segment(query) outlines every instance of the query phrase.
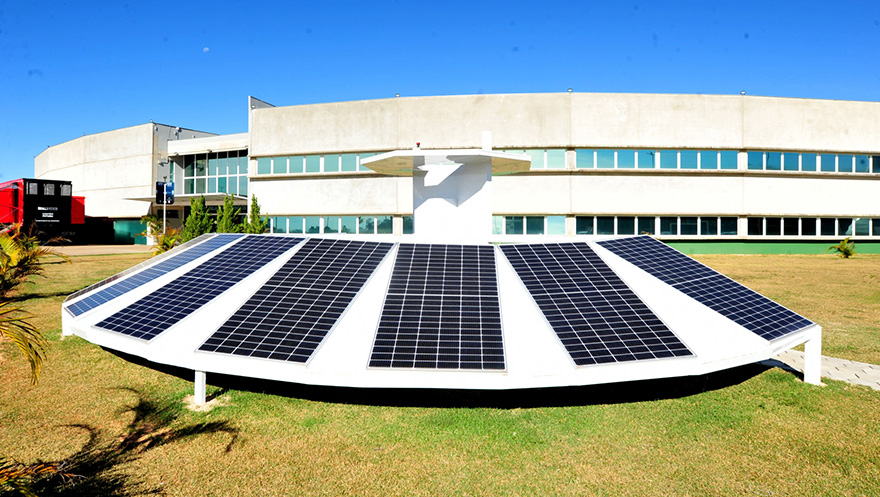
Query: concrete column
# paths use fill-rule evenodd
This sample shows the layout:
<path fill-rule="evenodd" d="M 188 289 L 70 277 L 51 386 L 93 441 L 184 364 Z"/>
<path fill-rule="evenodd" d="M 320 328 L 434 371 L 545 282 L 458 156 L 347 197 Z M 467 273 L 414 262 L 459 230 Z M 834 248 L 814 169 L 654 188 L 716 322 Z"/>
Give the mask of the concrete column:
<path fill-rule="evenodd" d="M 813 337 L 805 342 L 804 347 L 805 352 L 804 361 L 804 382 L 815 385 L 822 385 L 821 380 L 821 345 L 822 329 L 818 325 Z"/>
<path fill-rule="evenodd" d="M 196 406 L 203 405 L 206 401 L 206 373 L 202 371 L 195 371 L 194 388 L 194 403 Z"/>

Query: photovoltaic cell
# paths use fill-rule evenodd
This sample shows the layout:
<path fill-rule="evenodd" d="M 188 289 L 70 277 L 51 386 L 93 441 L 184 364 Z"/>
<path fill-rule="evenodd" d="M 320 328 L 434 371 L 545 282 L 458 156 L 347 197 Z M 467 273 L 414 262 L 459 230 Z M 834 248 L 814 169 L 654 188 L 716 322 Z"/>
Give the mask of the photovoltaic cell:
<path fill-rule="evenodd" d="M 104 288 L 80 300 L 66 306 L 67 310 L 76 317 L 80 315 L 161 276 L 170 272 L 196 259 L 228 244 L 238 239 L 244 235 L 224 234 L 202 236 L 206 239 L 188 249 L 180 251 L 186 244 L 139 265 L 112 278 L 101 282 L 74 294 L 68 298 L 73 298 L 103 286 Z M 147 268 L 123 280 L 117 280 L 122 276 L 129 274 L 147 265 Z"/>
<path fill-rule="evenodd" d="M 505 366 L 496 273 L 494 248 L 488 245 L 478 246 L 427 244 L 400 244 L 371 354 L 370 367 L 385 368 L 410 368 L 476 370 L 504 370 Z"/>
<path fill-rule="evenodd" d="M 303 238 L 296 238 L 250 235 L 163 287 L 100 322 L 95 326 L 145 340 L 151 340 L 213 299 L 300 242 Z"/>
<path fill-rule="evenodd" d="M 798 331 L 814 323 L 655 239 L 649 235 L 597 242 L 602 246 L 650 274 L 763 338 L 770 340 Z"/>
<path fill-rule="evenodd" d="M 694 355 L 586 243 L 568 243 L 564 244 L 528 244 L 502 245 L 501 249 L 511 264 L 577 366 L 687 356 Z"/>
<path fill-rule="evenodd" d="M 308 360 L 362 288 L 394 244 L 388 243 L 319 239 L 309 239 L 269 280 L 210 337 L 200 346 L 198 350 L 304 363 Z"/>

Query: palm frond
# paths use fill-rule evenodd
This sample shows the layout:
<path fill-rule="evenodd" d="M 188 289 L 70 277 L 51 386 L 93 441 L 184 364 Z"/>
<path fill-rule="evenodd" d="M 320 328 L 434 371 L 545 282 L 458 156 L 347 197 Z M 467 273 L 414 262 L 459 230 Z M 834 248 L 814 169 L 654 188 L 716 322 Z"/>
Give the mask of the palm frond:
<path fill-rule="evenodd" d="M 31 382 L 36 385 L 47 352 L 48 342 L 41 332 L 27 320 L 32 315 L 18 307 L 12 307 L 8 301 L 0 303 L 0 336 L 5 337 L 14 343 L 21 351 L 29 363 L 31 370 Z"/>

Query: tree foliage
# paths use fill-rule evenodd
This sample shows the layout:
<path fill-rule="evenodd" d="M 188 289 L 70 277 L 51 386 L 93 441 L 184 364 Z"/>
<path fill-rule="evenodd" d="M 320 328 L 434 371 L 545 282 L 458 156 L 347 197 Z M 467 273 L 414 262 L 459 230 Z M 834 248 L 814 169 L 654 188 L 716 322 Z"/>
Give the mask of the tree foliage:
<path fill-rule="evenodd" d="M 184 226 L 180 234 L 180 242 L 184 243 L 204 234 L 212 231 L 213 225 L 213 221 L 208 212 L 203 195 L 191 198 L 190 213 L 185 221 Z"/>
<path fill-rule="evenodd" d="M 247 221 L 244 225 L 244 232 L 250 234 L 256 234 L 265 233 L 269 227 L 268 217 L 260 218 L 260 209 L 256 195 L 253 195 Z"/>
<path fill-rule="evenodd" d="M 47 341 L 40 331 L 32 324 L 28 320 L 32 315 L 18 307 L 13 307 L 9 301 L 1 301 L 0 306 L 0 336 L 10 340 L 15 344 L 29 362 L 31 370 L 31 382 L 36 384 L 43 363 L 45 359 L 48 345 Z"/>
<path fill-rule="evenodd" d="M 41 245 L 35 236 L 22 232 L 19 224 L 0 233 L 0 298 L 5 298 L 20 285 L 26 282 L 30 276 L 42 276 L 44 271 L 42 264 L 44 259 L 51 256 L 59 258 L 69 263 L 69 258 L 65 255 L 56 251 L 52 248 Z"/>
<path fill-rule="evenodd" d="M 828 252 L 834 251 L 835 254 L 843 258 L 848 258 L 854 255 L 856 251 L 855 248 L 855 243 L 850 241 L 849 236 L 839 243 L 828 248 Z"/>
<path fill-rule="evenodd" d="M 242 231 L 243 226 L 237 222 L 241 210 L 234 207 L 234 198 L 231 194 L 224 197 L 224 202 L 218 213 L 216 229 L 217 233 L 238 233 Z"/>

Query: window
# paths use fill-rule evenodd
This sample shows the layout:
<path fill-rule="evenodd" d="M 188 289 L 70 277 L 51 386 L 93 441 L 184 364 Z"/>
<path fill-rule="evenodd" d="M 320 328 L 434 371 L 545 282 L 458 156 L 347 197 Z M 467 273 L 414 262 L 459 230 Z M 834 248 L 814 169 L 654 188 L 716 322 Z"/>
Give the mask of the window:
<path fill-rule="evenodd" d="M 870 170 L 869 157 L 865 155 L 854 155 L 855 165 L 855 173 L 868 173 Z"/>
<path fill-rule="evenodd" d="M 757 217 L 751 217 L 747 219 L 748 225 L 748 235 L 753 236 L 758 236 L 763 235 L 763 218 Z"/>
<path fill-rule="evenodd" d="M 271 218 L 271 233 L 287 233 L 287 217 L 276 216 Z"/>
<path fill-rule="evenodd" d="M 783 218 L 783 235 L 788 236 L 799 236 L 799 218 Z"/>
<path fill-rule="evenodd" d="M 646 234 L 653 235 L 655 232 L 655 217 L 638 217 L 638 234 Z"/>
<path fill-rule="evenodd" d="M 677 217 L 660 217 L 660 235 L 678 235 L 678 221 Z"/>
<path fill-rule="evenodd" d="M 273 162 L 272 173 L 277 174 L 286 174 L 288 171 L 287 167 L 287 163 L 288 157 L 273 157 Z"/>
<path fill-rule="evenodd" d="M 526 216 L 525 220 L 526 224 L 526 234 L 533 235 L 539 235 L 544 234 L 544 216 Z"/>
<path fill-rule="evenodd" d="M 60 187 L 60 195 L 62 196 L 66 196 L 68 197 L 72 195 L 72 185 L 64 184 L 63 183 Z"/>
<path fill-rule="evenodd" d="M 371 216 L 362 216 L 358 218 L 358 232 L 364 234 L 375 234 L 375 217 Z"/>
<path fill-rule="evenodd" d="M 617 168 L 623 168 L 630 169 L 635 167 L 635 150 L 617 150 Z"/>
<path fill-rule="evenodd" d="M 324 228 L 323 233 L 330 233 L 334 234 L 339 233 L 339 218 L 334 216 L 335 217 L 324 216 Z"/>
<path fill-rule="evenodd" d="M 765 158 L 765 169 L 769 171 L 777 171 L 781 170 L 782 166 L 782 154 L 778 152 L 767 152 Z"/>
<path fill-rule="evenodd" d="M 304 218 L 305 224 L 305 232 L 308 234 L 316 234 L 321 232 L 321 216 L 307 216 Z"/>
<path fill-rule="evenodd" d="M 764 156 L 763 152 L 755 152 L 751 151 L 747 153 L 747 166 L 749 170 L 764 170 Z"/>
<path fill-rule="evenodd" d="M 547 226 L 547 235 L 565 235 L 565 216 L 546 216 Z"/>
<path fill-rule="evenodd" d="M 738 153 L 735 151 L 721 151 L 719 155 L 720 155 L 720 165 L 721 169 L 729 170 L 732 169 L 734 170 L 738 168 Z"/>
<path fill-rule="evenodd" d="M 806 236 L 816 236 L 817 219 L 815 218 L 801 218 L 801 235 Z"/>
<path fill-rule="evenodd" d="M 377 216 L 376 219 L 377 230 L 377 234 L 393 234 L 393 216 Z"/>
<path fill-rule="evenodd" d="M 800 154 L 796 153 L 784 153 L 782 158 L 783 162 L 783 170 L 788 171 L 799 171 L 799 158 Z"/>
<path fill-rule="evenodd" d="M 513 234 L 518 235 L 524 233 L 523 218 L 522 216 L 505 216 L 505 234 Z"/>
<path fill-rule="evenodd" d="M 635 217 L 627 216 L 617 216 L 617 234 L 626 235 L 631 235 L 635 234 Z"/>
<path fill-rule="evenodd" d="M 576 216 L 575 220 L 576 228 L 576 234 L 590 235 L 594 234 L 594 217 L 590 216 Z"/>
<path fill-rule="evenodd" d="M 403 234 L 414 234 L 414 216 L 402 216 L 403 226 Z"/>
<path fill-rule="evenodd" d="M 680 158 L 680 169 L 697 169 L 698 165 L 698 152 L 689 150 L 683 150 L 679 152 Z"/>
<path fill-rule="evenodd" d="M 678 169 L 678 152 L 674 150 L 665 150 L 660 152 L 660 168 L 665 169 Z"/>
<path fill-rule="evenodd" d="M 55 184 L 51 183 L 45 183 L 43 186 L 43 195 L 48 196 L 54 196 L 55 194 Z"/>
<path fill-rule="evenodd" d="M 698 217 L 680 217 L 680 235 L 698 235 Z"/>
<path fill-rule="evenodd" d="M 822 218 L 820 221 L 820 234 L 823 236 L 835 236 L 835 227 L 836 227 L 834 218 Z"/>
<path fill-rule="evenodd" d="M 656 153 L 652 150 L 637 150 L 637 168 L 655 168 L 655 157 Z"/>
<path fill-rule="evenodd" d="M 596 150 L 597 168 L 615 168 L 615 158 L 614 160 L 615 150 L 607 149 Z"/>
<path fill-rule="evenodd" d="M 738 235 L 738 219 L 735 217 L 721 217 L 720 220 L 721 235 Z"/>
<path fill-rule="evenodd" d="M 866 236 L 870 235 L 870 224 L 871 220 L 868 218 L 856 218 L 854 221 L 854 235 L 859 236 Z"/>
<path fill-rule="evenodd" d="M 603 235 L 614 235 L 614 216 L 596 216 L 596 234 Z"/>
<path fill-rule="evenodd" d="M 781 235 L 782 231 L 782 219 L 777 217 L 769 217 L 765 219 L 765 234 L 769 236 L 776 236 Z"/>
<path fill-rule="evenodd" d="M 718 153 L 715 151 L 700 151 L 700 169 L 718 169 Z"/>
<path fill-rule="evenodd" d="M 320 164 L 321 160 L 321 156 L 313 155 L 305 156 L 305 173 L 317 173 L 321 172 L 321 166 Z"/>
<path fill-rule="evenodd" d="M 854 156 L 852 155 L 842 154 L 837 156 L 838 166 L 838 172 L 844 172 L 849 173 L 853 171 L 853 164 Z"/>
<path fill-rule="evenodd" d="M 801 171 L 807 171 L 812 172 L 816 171 L 817 167 L 817 155 L 813 153 L 802 153 L 801 156 Z"/>
<path fill-rule="evenodd" d="M 301 234 L 304 233 L 303 225 L 304 221 L 303 217 L 292 216 L 288 218 L 288 232 L 291 233 Z"/>
<path fill-rule="evenodd" d="M 339 172 L 339 163 L 340 159 L 339 155 L 326 155 L 323 157 L 324 163 L 324 172 Z"/>
<path fill-rule="evenodd" d="M 880 236 L 880 218 L 876 218 L 872 219 L 872 232 L 873 236 Z"/>
<path fill-rule="evenodd" d="M 554 169 L 565 168 L 565 149 L 548 149 L 546 152 L 546 167 L 549 169 Z"/>
<path fill-rule="evenodd" d="M 875 173 L 880 173 L 880 155 L 874 155 L 876 156 L 872 156 L 872 172 Z M 880 233 L 877 234 L 880 235 Z"/>
<path fill-rule="evenodd" d="M 700 235 L 718 235 L 718 219 L 714 217 L 700 217 Z"/>
<path fill-rule="evenodd" d="M 352 172 L 357 171 L 358 158 L 356 154 L 342 154 L 340 159 L 341 167 L 341 171 L 346 172 Z"/>
<path fill-rule="evenodd" d="M 304 156 L 292 156 L 288 158 L 289 168 L 289 173 L 303 173 L 304 169 Z"/>
<path fill-rule="evenodd" d="M 594 168 L 594 150 L 590 149 L 576 149 L 576 168 L 580 169 L 583 168 Z"/>
<path fill-rule="evenodd" d="M 820 159 L 822 172 L 836 172 L 836 156 L 832 154 L 821 154 Z"/>
<path fill-rule="evenodd" d="M 838 232 L 838 236 L 853 236 L 853 218 L 837 218 Z"/>
<path fill-rule="evenodd" d="M 341 216 L 340 219 L 340 232 L 346 234 L 356 234 L 358 224 L 356 216 Z"/>

